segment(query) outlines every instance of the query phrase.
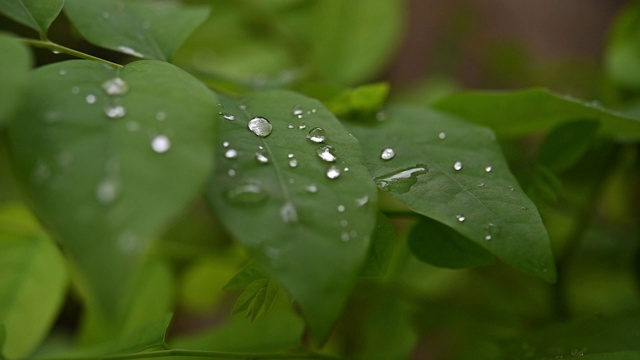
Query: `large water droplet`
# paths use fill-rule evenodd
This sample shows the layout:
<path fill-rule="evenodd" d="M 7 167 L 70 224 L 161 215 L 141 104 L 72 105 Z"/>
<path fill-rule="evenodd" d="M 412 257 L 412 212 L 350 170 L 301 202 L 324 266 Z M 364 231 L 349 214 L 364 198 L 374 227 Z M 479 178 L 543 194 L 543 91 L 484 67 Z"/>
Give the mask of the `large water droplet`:
<path fill-rule="evenodd" d="M 340 175 L 340 169 L 337 167 L 333 165 L 327 169 L 326 174 L 327 178 L 331 179 L 335 179 L 339 177 Z"/>
<path fill-rule="evenodd" d="M 233 149 L 230 149 L 226 151 L 224 155 L 226 159 L 233 159 L 237 157 L 238 155 L 238 154 L 237 150 Z"/>
<path fill-rule="evenodd" d="M 96 190 L 96 197 L 99 202 L 103 204 L 109 204 L 113 202 L 117 196 L 119 191 L 119 182 L 115 179 L 111 178 L 107 178 L 102 181 L 97 185 Z"/>
<path fill-rule="evenodd" d="M 427 166 L 423 164 L 420 164 L 413 167 L 384 175 L 375 179 L 377 186 L 388 191 L 399 193 L 405 193 L 409 191 L 411 187 L 418 181 L 417 177 L 422 174 L 425 174 L 428 170 Z"/>
<path fill-rule="evenodd" d="M 93 104 L 95 103 L 97 99 L 95 95 L 91 94 L 90 94 L 86 96 L 85 99 L 88 105 L 89 104 Z"/>
<path fill-rule="evenodd" d="M 462 214 L 458 214 L 457 216 L 456 214 L 456 219 L 460 222 L 464 222 L 466 219 L 467 218 L 463 215 Z"/>
<path fill-rule="evenodd" d="M 322 128 L 317 127 L 310 130 L 310 131 L 306 137 L 306 138 L 315 143 L 321 143 L 325 141 L 326 137 L 325 132 Z"/>
<path fill-rule="evenodd" d="M 248 126 L 249 130 L 259 137 L 265 137 L 271 134 L 272 130 L 272 126 L 270 122 L 266 118 L 260 117 L 255 117 L 249 121 Z"/>
<path fill-rule="evenodd" d="M 121 105 L 115 105 L 113 106 L 107 106 L 104 111 L 107 117 L 112 118 L 110 119 L 115 119 L 124 117 L 126 114 L 126 109 Z"/>
<path fill-rule="evenodd" d="M 263 164 L 267 164 L 269 161 L 268 157 L 263 153 L 261 152 L 256 152 L 255 155 L 256 161 Z"/>
<path fill-rule="evenodd" d="M 297 210 L 293 204 L 294 203 L 288 202 L 282 206 L 280 210 L 280 214 L 282 219 L 285 223 L 293 223 L 298 221 L 298 217 Z"/>
<path fill-rule="evenodd" d="M 165 153 L 170 150 L 171 146 L 171 143 L 169 138 L 165 135 L 159 135 L 155 137 L 154 137 L 151 143 L 151 146 L 154 152 L 159 153 Z"/>
<path fill-rule="evenodd" d="M 391 148 L 385 148 L 381 153 L 380 158 L 383 160 L 389 160 L 394 158 L 395 156 L 395 151 Z"/>
<path fill-rule="evenodd" d="M 232 188 L 224 192 L 225 198 L 232 203 L 238 205 L 249 205 L 261 203 L 268 199 L 268 193 L 265 191 L 260 183 L 256 181 L 248 181 Z"/>
<path fill-rule="evenodd" d="M 323 160 L 329 162 L 334 162 L 338 159 L 334 153 L 334 148 L 330 145 L 324 145 L 326 146 L 319 147 L 316 151 L 318 156 Z"/>
<path fill-rule="evenodd" d="M 128 92 L 129 88 L 127 82 L 122 79 L 118 77 L 106 81 L 101 85 L 106 94 L 111 96 L 120 95 L 124 95 Z"/>
<path fill-rule="evenodd" d="M 454 170 L 459 171 L 463 168 L 463 166 L 461 162 L 460 161 L 456 161 L 453 166 Z"/>

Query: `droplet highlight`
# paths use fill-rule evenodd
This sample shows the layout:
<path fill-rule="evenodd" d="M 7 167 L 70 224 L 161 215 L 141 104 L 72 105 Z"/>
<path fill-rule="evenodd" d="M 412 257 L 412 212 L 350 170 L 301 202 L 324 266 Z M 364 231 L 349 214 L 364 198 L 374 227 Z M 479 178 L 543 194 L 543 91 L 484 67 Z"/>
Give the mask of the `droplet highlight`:
<path fill-rule="evenodd" d="M 327 178 L 332 179 L 336 179 L 341 175 L 340 170 L 339 168 L 333 165 L 327 169 L 326 174 Z"/>
<path fill-rule="evenodd" d="M 96 96 L 92 94 L 90 94 L 85 97 L 86 104 L 94 104 L 97 100 Z"/>
<path fill-rule="evenodd" d="M 458 222 L 462 222 L 466 221 L 466 217 L 464 215 L 460 214 L 459 214 L 455 216 L 457 217 L 456 218 Z"/>
<path fill-rule="evenodd" d="M 118 77 L 106 81 L 101 85 L 106 94 L 112 96 L 120 95 L 125 95 L 129 91 L 129 87 L 127 83 L 122 79 Z"/>
<path fill-rule="evenodd" d="M 237 150 L 234 149 L 230 149 L 226 151 L 224 155 L 226 159 L 235 159 L 238 155 L 238 154 Z"/>
<path fill-rule="evenodd" d="M 169 138 L 165 135 L 159 135 L 155 137 L 154 137 L 151 143 L 151 146 L 154 152 L 159 153 L 165 153 L 170 150 L 171 146 L 171 143 Z"/>
<path fill-rule="evenodd" d="M 381 153 L 380 158 L 383 160 L 390 160 L 394 158 L 396 154 L 395 155 L 395 151 L 391 148 L 385 148 Z"/>
<path fill-rule="evenodd" d="M 493 169 L 492 170 L 492 166 L 486 166 L 485 168 L 485 172 L 487 173 L 491 173 Z"/>
<path fill-rule="evenodd" d="M 334 152 L 334 148 L 330 145 L 324 145 L 326 146 L 319 147 L 316 151 L 317 155 L 323 160 L 327 162 L 334 162 L 338 159 L 337 158 Z"/>
<path fill-rule="evenodd" d="M 261 203 L 267 200 L 269 196 L 260 183 L 256 181 L 247 181 L 224 192 L 224 197 L 233 204 L 238 205 L 253 205 Z"/>
<path fill-rule="evenodd" d="M 456 161 L 453 166 L 454 170 L 456 171 L 460 171 L 463 167 L 462 163 L 460 161 Z"/>
<path fill-rule="evenodd" d="M 121 105 L 117 105 L 113 106 L 107 106 L 104 111 L 106 116 L 112 119 L 116 119 L 124 117 L 126 114 L 126 109 Z"/>
<path fill-rule="evenodd" d="M 428 169 L 426 165 L 420 164 L 413 167 L 401 170 L 384 175 L 375 179 L 376 184 L 380 188 L 391 192 L 400 193 L 407 193 L 413 185 L 417 183 L 417 176 L 427 173 Z"/>
<path fill-rule="evenodd" d="M 270 162 L 269 161 L 268 157 L 264 154 L 260 152 L 256 152 L 255 155 L 256 161 L 262 164 L 266 164 Z"/>
<path fill-rule="evenodd" d="M 446 134 L 445 132 L 441 132 L 438 134 L 438 138 L 441 140 L 447 139 L 446 138 Z"/>
<path fill-rule="evenodd" d="M 312 142 L 317 143 L 321 143 L 325 141 L 326 140 L 326 136 L 325 132 L 326 131 L 321 128 L 317 127 L 309 131 L 309 132 L 306 137 L 306 138 Z"/>

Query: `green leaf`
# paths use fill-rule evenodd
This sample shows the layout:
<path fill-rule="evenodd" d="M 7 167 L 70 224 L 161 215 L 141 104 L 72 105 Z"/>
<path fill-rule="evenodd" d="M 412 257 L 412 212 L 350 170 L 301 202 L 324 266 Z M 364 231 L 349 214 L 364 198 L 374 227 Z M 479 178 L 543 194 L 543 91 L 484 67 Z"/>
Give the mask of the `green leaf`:
<path fill-rule="evenodd" d="M 5 359 L 4 352 L 4 347 L 6 340 L 6 329 L 4 325 L 5 324 L 0 324 L 0 359 L 3 360 Z"/>
<path fill-rule="evenodd" d="M 369 114 L 376 111 L 381 108 L 387 97 L 389 90 L 389 85 L 385 82 L 361 86 L 351 89 L 345 90 L 327 103 L 327 107 L 335 114 L 339 116 L 362 113 Z"/>
<path fill-rule="evenodd" d="M 386 273 L 390 263 L 395 243 L 395 234 L 393 226 L 388 218 L 379 212 L 377 219 L 375 229 L 371 239 L 371 243 L 366 260 L 359 275 L 367 277 L 375 277 L 384 276 Z"/>
<path fill-rule="evenodd" d="M 61 0 L 2 0 L 0 3 L 0 13 L 12 19 L 37 31 L 42 35 L 46 34 L 51 23 L 55 20 L 63 6 L 65 1 Z"/>
<path fill-rule="evenodd" d="M 18 206 L 5 206 L 0 211 L 0 275 L 0 324 L 4 324 L 5 336 L 2 354 L 10 358 L 21 358 L 30 354 L 45 337 L 53 323 L 65 297 L 67 286 L 67 277 L 64 260 L 55 245 L 42 233 L 37 224 L 23 208 Z"/>
<path fill-rule="evenodd" d="M 299 304 L 314 336 L 319 340 L 327 335 L 347 299 L 366 254 L 375 221 L 377 200 L 375 186 L 364 164 L 358 143 L 318 101 L 287 91 L 266 91 L 249 94 L 241 103 L 223 97 L 219 127 L 220 137 L 218 164 L 208 190 L 207 196 L 224 224 L 247 248 L 259 267 L 288 291 Z M 266 137 L 257 136 L 248 129 L 248 121 L 255 117 L 263 117 L 269 120 L 273 131 Z M 322 160 L 317 152 L 326 145 L 331 145 L 337 159 Z M 307 138 L 310 133 L 316 135 L 313 140 L 324 142 L 314 142 Z"/>
<path fill-rule="evenodd" d="M 494 257 L 482 247 L 464 237 L 452 229 L 438 222 L 428 219 L 423 219 L 412 228 L 408 238 L 408 245 L 414 255 L 421 260 L 432 264 L 436 266 L 455 269 L 473 267 L 490 264 L 494 262 Z"/>
<path fill-rule="evenodd" d="M 386 120 L 368 123 L 350 123 L 348 127 L 361 142 L 368 166 L 379 187 L 414 211 L 449 226 L 509 264 L 548 281 L 555 281 L 554 262 L 547 233 L 534 204 L 528 199 L 511 173 L 493 133 L 486 128 L 470 124 L 452 116 L 421 108 L 397 106 L 386 111 Z M 391 152 L 384 149 L 394 150 L 395 157 L 391 157 Z"/>
<path fill-rule="evenodd" d="M 557 94 L 544 89 L 529 89 L 515 92 L 470 92 L 453 95 L 437 101 L 432 106 L 436 109 L 447 112 L 469 121 L 489 126 L 501 137 L 515 137 L 527 135 L 533 132 L 545 132 L 565 121 L 580 119 L 591 119 L 599 121 L 602 133 L 608 136 L 630 140 L 640 140 L 640 121 L 627 115 L 607 109 L 596 103 L 588 102 L 574 98 Z"/>
<path fill-rule="evenodd" d="M 253 261 L 241 269 L 223 288 L 225 290 L 244 290 L 252 283 L 256 280 L 261 279 L 268 279 L 268 276 L 257 267 Z"/>
<path fill-rule="evenodd" d="M 107 354 L 119 354 L 134 353 L 157 347 L 166 347 L 165 339 L 167 331 L 172 319 L 172 314 L 167 314 L 162 317 L 150 322 L 133 330 L 121 334 L 121 336 L 108 346 Z"/>
<path fill-rule="evenodd" d="M 403 18 L 403 2 L 396 0 L 322 0 L 315 3 L 316 8 L 313 14 L 313 27 L 309 43 L 313 44 L 310 61 L 320 73 L 328 78 L 343 84 L 356 84 L 370 78 L 382 69 L 399 43 Z"/>
<path fill-rule="evenodd" d="M 96 62 L 79 60 L 48 65 L 33 72 L 26 102 L 9 132 L 10 145 L 18 173 L 39 217 L 53 232 L 71 259 L 83 294 L 100 303 L 110 320 L 127 299 L 127 293 L 152 236 L 183 210 L 201 190 L 212 168 L 216 109 L 216 98 L 205 86 L 185 72 L 169 64 L 155 61 L 139 61 L 117 70 Z"/>
<path fill-rule="evenodd" d="M 172 1 L 131 1 L 107 0 L 67 0 L 64 10 L 66 14 L 79 31 L 90 43 L 137 57 L 168 61 L 187 38 L 207 17 L 209 13 L 209 7 L 186 7 Z"/>
<path fill-rule="evenodd" d="M 636 89 L 640 88 L 640 45 L 636 39 L 640 30 L 640 4 L 636 1 L 629 3 L 627 7 L 623 10 L 613 24 L 611 31 L 611 36 L 605 59 L 605 67 L 610 78 L 619 85 Z"/>
<path fill-rule="evenodd" d="M 3 125 L 10 119 L 11 115 L 23 100 L 28 86 L 29 69 L 32 62 L 31 55 L 27 48 L 16 39 L 0 33 L 0 52 L 2 55 L 0 58 L 0 82 L 2 85 L 0 88 L 0 125 Z"/>
<path fill-rule="evenodd" d="M 233 314 L 246 311 L 251 307 L 253 302 L 261 291 L 263 291 L 267 286 L 269 282 L 269 279 L 262 278 L 254 281 L 250 284 L 246 288 L 236 301 L 236 302 L 232 311 Z"/>
<path fill-rule="evenodd" d="M 580 159 L 588 149 L 596 136 L 600 123 L 592 120 L 580 120 L 561 124 L 554 128 L 546 137 L 539 150 L 539 159 L 540 163 L 556 173 L 566 170 Z"/>

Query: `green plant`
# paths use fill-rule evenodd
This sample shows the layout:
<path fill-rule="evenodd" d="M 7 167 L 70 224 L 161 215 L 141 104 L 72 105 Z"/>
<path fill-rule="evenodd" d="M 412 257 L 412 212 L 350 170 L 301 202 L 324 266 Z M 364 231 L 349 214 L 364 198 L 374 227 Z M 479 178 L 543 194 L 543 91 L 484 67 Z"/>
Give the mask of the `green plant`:
<path fill-rule="evenodd" d="M 191 4 L 169 1 L 68 0 L 1 0 L 0 14 L 38 33 L 38 38 L 0 34 L 0 124 L 3 128 L 3 202 L 0 217 L 0 358 L 131 359 L 139 358 L 302 359 L 362 358 L 401 359 L 421 355 L 422 338 L 436 329 L 444 339 L 433 346 L 458 359 L 547 358 L 584 355 L 594 359 L 633 359 L 640 354 L 638 311 L 579 323 L 560 323 L 577 315 L 637 309 L 637 258 L 637 194 L 639 122 L 637 116 L 637 30 L 639 3 L 633 3 L 614 26 L 608 65 L 611 109 L 543 89 L 452 94 L 411 106 L 389 98 L 387 84 L 361 85 L 379 71 L 395 48 L 402 24 L 402 2 L 385 0 L 309 0 L 235 1 Z M 176 308 L 179 327 L 195 315 L 216 314 L 212 329 L 195 335 L 177 331 L 169 346 L 164 337 Z M 59 30 L 73 45 L 65 46 L 49 40 L 50 28 L 62 10 L 75 31 Z M 43 60 L 34 69 L 28 45 L 81 59 Z M 602 289 L 626 292 L 593 311 Z M 635 244 L 604 244 L 589 239 L 623 239 L 632 236 Z M 538 141 L 534 155 L 524 153 L 530 139 Z M 592 302 L 574 299 L 582 290 Z M 603 284 L 587 286 L 594 278 Z"/>

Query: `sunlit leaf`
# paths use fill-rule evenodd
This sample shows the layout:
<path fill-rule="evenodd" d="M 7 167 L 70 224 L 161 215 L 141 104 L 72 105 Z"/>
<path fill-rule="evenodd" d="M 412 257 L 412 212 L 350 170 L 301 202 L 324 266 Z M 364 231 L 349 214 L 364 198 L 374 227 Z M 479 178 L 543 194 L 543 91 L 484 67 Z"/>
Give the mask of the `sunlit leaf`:
<path fill-rule="evenodd" d="M 10 146 L 18 173 L 38 215 L 59 241 L 70 258 L 82 293 L 101 305 L 107 319 L 112 319 L 127 299 L 127 293 L 152 236 L 183 210 L 201 190 L 213 164 L 213 137 L 215 132 L 216 98 L 206 87 L 186 73 L 166 63 L 154 61 L 139 61 L 118 70 L 97 62 L 78 60 L 45 66 L 34 71 L 27 99 L 9 133 Z"/>
<path fill-rule="evenodd" d="M 88 41 L 100 46 L 138 57 L 161 60 L 170 60 L 175 52 L 195 29 L 207 18 L 210 10 L 206 7 L 187 7 L 173 1 L 161 1 L 83 0 L 67 0 L 64 10 L 66 14 L 79 31 Z"/>
<path fill-rule="evenodd" d="M 11 114 L 19 105 L 24 98 L 28 85 L 28 72 L 31 65 L 31 57 L 27 48 L 17 40 L 4 34 L 0 34 L 0 64 L 0 94 L 0 125 L 5 124 L 11 118 Z"/>
<path fill-rule="evenodd" d="M 251 93 L 241 102 L 223 98 L 219 123 L 219 152 L 216 170 L 208 189 L 208 197 L 222 221 L 249 251 L 259 267 L 288 291 L 299 304 L 316 339 L 325 337 L 342 308 L 366 255 L 375 220 L 377 197 L 375 186 L 364 164 L 358 143 L 318 101 L 287 91 L 269 91 Z M 249 129 L 249 121 L 255 132 Z"/>
<path fill-rule="evenodd" d="M 64 0 L 2 0 L 0 3 L 0 13 L 12 19 L 37 31 L 41 34 L 45 34 L 51 24 L 59 14 L 64 4 Z"/>
<path fill-rule="evenodd" d="M 349 123 L 348 127 L 359 140 L 362 145 L 367 164 L 379 187 L 414 211 L 448 226 L 511 265 L 549 281 L 555 280 L 555 269 L 548 236 L 535 206 L 527 197 L 510 171 L 494 135 L 489 129 L 468 123 L 449 115 L 417 107 L 392 107 L 386 113 L 386 120 L 367 123 Z"/>

